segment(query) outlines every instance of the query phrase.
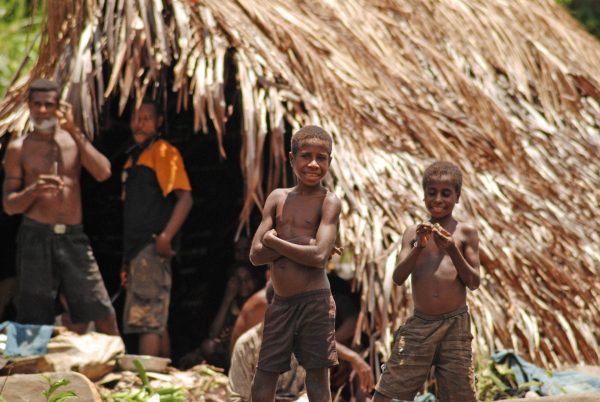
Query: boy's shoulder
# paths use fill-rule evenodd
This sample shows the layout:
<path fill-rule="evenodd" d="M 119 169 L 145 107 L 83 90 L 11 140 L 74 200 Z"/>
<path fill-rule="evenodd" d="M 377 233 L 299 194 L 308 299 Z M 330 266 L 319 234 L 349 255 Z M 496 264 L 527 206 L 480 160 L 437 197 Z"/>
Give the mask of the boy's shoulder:
<path fill-rule="evenodd" d="M 457 220 L 457 223 L 456 230 L 468 234 L 477 233 L 477 228 L 474 222 L 470 221 L 465 221 L 461 220 L 461 221 Z"/>
<path fill-rule="evenodd" d="M 269 193 L 265 203 L 265 208 L 269 209 L 277 207 L 280 203 L 284 201 L 291 190 L 290 188 L 276 188 Z"/>
<path fill-rule="evenodd" d="M 333 192 L 326 189 L 325 188 L 326 192 L 323 203 L 332 203 L 335 205 L 341 205 L 341 201 L 339 197 Z"/>
<path fill-rule="evenodd" d="M 416 229 L 419 224 L 420 223 L 417 223 L 413 224 L 406 226 L 403 233 L 408 234 L 406 233 L 416 232 Z"/>
<path fill-rule="evenodd" d="M 273 190 L 272 190 L 268 197 L 269 198 L 278 198 L 283 197 L 289 194 L 293 189 L 294 188 L 277 188 Z"/>

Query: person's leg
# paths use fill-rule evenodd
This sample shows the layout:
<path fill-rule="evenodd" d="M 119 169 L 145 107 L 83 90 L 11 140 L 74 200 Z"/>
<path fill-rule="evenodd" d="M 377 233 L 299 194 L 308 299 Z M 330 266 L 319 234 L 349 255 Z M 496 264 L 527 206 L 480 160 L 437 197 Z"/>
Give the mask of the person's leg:
<path fill-rule="evenodd" d="M 470 319 L 469 314 L 465 313 L 447 320 L 450 326 L 443 341 L 441 342 L 435 364 L 435 369 L 436 385 L 439 392 L 438 398 L 445 402 L 477 402 L 474 390 L 474 378 L 471 347 L 472 337 L 470 330 Z"/>
<path fill-rule="evenodd" d="M 61 319 L 62 325 L 68 329 L 68 330 L 80 335 L 84 334 L 87 330 L 90 324 L 86 322 L 82 323 L 72 323 L 70 315 L 68 310 L 61 314 Z"/>
<path fill-rule="evenodd" d="M 40 224 L 24 217 L 18 234 L 16 258 L 17 290 L 14 302 L 17 314 L 16 321 L 25 324 L 50 325 L 54 323 L 55 315 L 54 307 L 59 285 L 59 280 L 53 265 L 52 236 L 46 225 Z"/>
<path fill-rule="evenodd" d="M 162 357 L 169 358 L 171 357 L 170 340 L 168 329 L 167 330 L 166 328 L 161 337 L 160 353 L 159 356 Z"/>
<path fill-rule="evenodd" d="M 306 388 L 308 397 L 311 402 L 327 402 L 331 401 L 331 394 L 329 384 L 329 368 L 318 368 L 314 369 L 306 369 Z"/>
<path fill-rule="evenodd" d="M 264 371 L 257 368 L 252 385 L 252 402 L 273 402 L 275 397 L 276 389 L 277 382 L 279 377 L 279 373 L 275 373 Z"/>
<path fill-rule="evenodd" d="M 87 330 L 89 324 L 87 323 L 79 323 L 77 324 L 64 322 L 63 320 L 63 324 L 68 330 L 80 335 L 84 334 Z"/>
<path fill-rule="evenodd" d="M 412 401 L 427 379 L 433 362 L 439 341 L 438 337 L 443 336 L 444 331 L 442 327 L 443 321 L 427 321 L 412 315 L 395 333 L 390 357 L 382 368 L 382 373 L 375 388 L 374 401 L 388 401 L 392 399 L 403 401 Z"/>
<path fill-rule="evenodd" d="M 87 332 L 89 326 L 89 322 L 73 323 L 71 317 L 69 310 L 67 301 L 63 293 L 59 293 L 58 300 L 61 306 L 64 311 L 60 316 L 60 323 L 70 331 L 75 333 L 81 335 Z"/>
<path fill-rule="evenodd" d="M 58 256 L 57 260 L 60 267 L 61 285 L 61 291 L 66 299 L 72 323 L 80 327 L 86 327 L 92 320 L 95 324 L 95 331 L 111 335 L 119 335 L 114 309 L 107 291 L 97 263 L 95 259 L 88 239 L 80 225 L 67 226 L 67 233 L 56 237 L 55 244 Z"/>
<path fill-rule="evenodd" d="M 0 322 L 4 320 L 5 311 L 9 305 L 9 304 L 13 302 L 14 295 L 16 294 L 17 286 L 17 282 L 16 277 L 11 276 L 4 279 L 0 281 Z"/>
<path fill-rule="evenodd" d="M 161 335 L 157 333 L 139 333 L 139 354 L 145 355 L 156 356 L 160 356 L 161 348 Z"/>
<path fill-rule="evenodd" d="M 95 326 L 97 332 L 103 333 L 108 335 L 119 336 L 119 332 L 118 325 L 116 319 L 116 314 L 112 314 L 108 316 L 94 321 Z"/>

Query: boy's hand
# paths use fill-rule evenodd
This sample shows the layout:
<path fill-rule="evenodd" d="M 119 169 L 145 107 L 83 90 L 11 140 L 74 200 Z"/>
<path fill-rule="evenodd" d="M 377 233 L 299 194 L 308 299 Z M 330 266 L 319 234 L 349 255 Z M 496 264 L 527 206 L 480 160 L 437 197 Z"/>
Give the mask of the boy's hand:
<path fill-rule="evenodd" d="M 299 237 L 288 240 L 292 243 L 303 245 L 316 245 L 317 243 L 315 238 L 302 236 L 303 237 Z M 343 252 L 344 248 L 342 247 L 334 246 L 331 253 L 329 258 L 331 259 L 334 254 L 340 255 L 341 256 Z M 306 242 L 306 239 L 308 239 L 308 242 Z"/>
<path fill-rule="evenodd" d="M 157 252 L 161 257 L 170 258 L 176 254 L 171 245 L 171 240 L 163 231 L 161 234 L 155 237 L 155 244 Z"/>
<path fill-rule="evenodd" d="M 275 229 L 269 229 L 271 230 L 267 231 L 263 237 L 263 244 L 268 247 L 270 243 L 273 238 L 278 238 L 277 233 Z"/>
<path fill-rule="evenodd" d="M 437 246 L 441 250 L 447 250 L 454 242 L 452 235 L 442 227 L 440 225 L 436 225 L 432 231 L 434 240 Z"/>
<path fill-rule="evenodd" d="M 429 222 L 425 222 L 418 225 L 416 229 L 416 247 L 424 248 L 429 240 L 433 229 L 433 225 Z"/>

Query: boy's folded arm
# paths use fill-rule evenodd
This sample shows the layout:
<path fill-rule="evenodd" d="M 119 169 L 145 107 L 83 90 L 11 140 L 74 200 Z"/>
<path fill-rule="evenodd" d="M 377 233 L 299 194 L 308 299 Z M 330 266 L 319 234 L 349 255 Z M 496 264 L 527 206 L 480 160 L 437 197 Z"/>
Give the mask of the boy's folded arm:
<path fill-rule="evenodd" d="M 264 242 L 268 247 L 273 249 L 278 252 L 283 256 L 293 261 L 303 265 L 318 268 L 324 268 L 330 256 L 335 245 L 339 217 L 341 210 L 341 202 L 332 192 L 325 197 L 321 213 L 321 220 L 316 234 L 315 241 L 308 244 L 299 244 L 279 238 L 275 236 L 265 236 Z"/>
<path fill-rule="evenodd" d="M 251 262 L 254 266 L 264 265 L 272 262 L 281 257 L 281 254 L 263 244 L 263 238 L 266 233 L 273 228 L 274 219 L 273 218 L 277 203 L 277 199 L 280 195 L 276 189 L 268 197 L 264 206 L 262 219 L 255 233 L 251 246 L 249 258 Z"/>
<path fill-rule="evenodd" d="M 250 254 L 250 260 L 253 265 L 256 266 L 268 264 L 276 260 L 282 256 L 281 254 L 270 248 L 265 246 L 261 243 L 255 248 L 253 247 Z"/>
<path fill-rule="evenodd" d="M 480 284 L 480 273 L 479 266 L 480 266 L 478 250 L 478 235 L 476 229 L 471 226 L 466 226 L 465 229 L 466 238 L 463 255 L 455 244 L 448 248 L 448 254 L 452 260 L 453 263 L 461 280 L 470 290 L 474 290 L 478 288 Z"/>

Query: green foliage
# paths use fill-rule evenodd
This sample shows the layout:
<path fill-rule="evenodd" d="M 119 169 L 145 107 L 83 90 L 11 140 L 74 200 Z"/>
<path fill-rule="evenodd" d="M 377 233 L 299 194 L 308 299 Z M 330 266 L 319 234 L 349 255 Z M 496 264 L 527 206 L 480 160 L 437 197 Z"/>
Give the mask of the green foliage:
<path fill-rule="evenodd" d="M 557 2 L 565 6 L 571 13 L 578 20 L 585 26 L 588 31 L 600 39 L 600 1 L 596 0 L 557 0 Z"/>
<path fill-rule="evenodd" d="M 141 380 L 143 385 L 141 390 L 136 391 L 119 392 L 101 396 L 103 400 L 109 402 L 144 402 L 156 399 L 157 394 L 160 402 L 185 402 L 187 399 L 182 387 L 167 387 L 157 388 L 151 387 L 146 371 L 141 362 L 137 359 L 133 362 L 138 372 L 138 375 Z"/>
<path fill-rule="evenodd" d="M 48 402 L 64 402 L 72 398 L 77 397 L 76 393 L 72 391 L 65 391 L 58 394 L 54 395 L 58 388 L 68 385 L 70 382 L 69 380 L 64 378 L 58 379 L 54 381 L 49 377 L 45 375 L 41 375 L 45 378 L 49 385 L 47 390 L 42 392 L 42 394 Z"/>
<path fill-rule="evenodd" d="M 37 57 L 37 48 L 39 40 L 33 43 L 41 28 L 42 18 L 44 14 L 43 3 L 41 0 L 3 0 L 0 3 L 0 67 L 0 97 L 4 94 L 7 88 L 21 64 L 26 53 L 33 44 L 32 52 L 22 71 L 25 72 L 29 71 Z"/>
<path fill-rule="evenodd" d="M 502 399 L 512 399 L 521 398 L 533 387 L 541 387 L 543 383 L 536 381 L 532 381 L 518 385 L 516 379 L 514 372 L 507 364 L 496 364 L 487 356 L 478 358 L 475 365 L 475 369 L 477 381 L 476 390 L 478 400 L 486 402 Z"/>

